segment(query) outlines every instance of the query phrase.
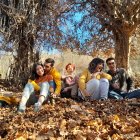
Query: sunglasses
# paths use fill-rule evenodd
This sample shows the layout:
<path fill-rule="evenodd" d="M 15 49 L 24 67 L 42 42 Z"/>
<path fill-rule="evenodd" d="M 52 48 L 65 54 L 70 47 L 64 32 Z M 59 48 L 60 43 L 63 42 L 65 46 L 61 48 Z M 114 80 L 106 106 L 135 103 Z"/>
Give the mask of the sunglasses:
<path fill-rule="evenodd" d="M 116 62 L 112 62 L 108 63 L 108 65 L 114 65 L 115 63 Z"/>

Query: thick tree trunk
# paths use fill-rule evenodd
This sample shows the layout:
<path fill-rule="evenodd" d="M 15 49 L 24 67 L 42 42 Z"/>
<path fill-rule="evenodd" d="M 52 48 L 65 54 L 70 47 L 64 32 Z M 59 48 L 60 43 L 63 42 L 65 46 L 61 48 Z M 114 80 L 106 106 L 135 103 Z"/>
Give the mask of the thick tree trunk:
<path fill-rule="evenodd" d="M 24 39 L 22 40 L 21 38 L 21 42 L 20 40 L 19 45 L 17 49 L 17 56 L 15 58 L 15 64 L 14 66 L 15 74 L 13 78 L 14 83 L 12 84 L 17 84 L 18 87 L 23 85 L 27 80 L 29 72 L 28 66 L 29 68 L 29 63 L 28 56 L 29 58 L 28 53 L 28 49 L 27 45 L 24 40 Z"/>
<path fill-rule="evenodd" d="M 115 34 L 116 40 L 115 53 L 115 57 L 117 65 L 117 67 L 122 67 L 126 69 L 127 71 L 129 68 L 129 64 L 130 48 L 130 42 L 129 44 L 130 37 L 129 35 L 123 32 L 117 32 L 117 34 Z"/>

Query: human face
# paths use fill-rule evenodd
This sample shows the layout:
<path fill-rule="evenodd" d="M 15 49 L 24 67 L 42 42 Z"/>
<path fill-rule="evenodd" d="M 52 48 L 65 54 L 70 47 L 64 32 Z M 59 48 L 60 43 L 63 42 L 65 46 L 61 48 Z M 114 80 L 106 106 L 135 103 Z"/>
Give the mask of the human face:
<path fill-rule="evenodd" d="M 114 60 L 111 60 L 107 62 L 107 65 L 110 71 L 115 72 L 116 72 L 116 64 Z"/>
<path fill-rule="evenodd" d="M 45 73 L 51 72 L 50 71 L 52 68 L 51 63 L 45 63 L 44 66 Z"/>
<path fill-rule="evenodd" d="M 72 73 L 74 71 L 74 67 L 71 65 L 69 65 L 66 70 L 67 70 L 68 73 Z"/>
<path fill-rule="evenodd" d="M 103 69 L 103 64 L 101 63 L 102 64 L 97 64 L 96 69 L 95 67 L 95 72 L 101 72 Z"/>
<path fill-rule="evenodd" d="M 40 77 L 44 75 L 44 70 L 42 66 L 40 65 L 39 64 L 36 68 L 36 72 L 39 77 L 40 75 Z"/>

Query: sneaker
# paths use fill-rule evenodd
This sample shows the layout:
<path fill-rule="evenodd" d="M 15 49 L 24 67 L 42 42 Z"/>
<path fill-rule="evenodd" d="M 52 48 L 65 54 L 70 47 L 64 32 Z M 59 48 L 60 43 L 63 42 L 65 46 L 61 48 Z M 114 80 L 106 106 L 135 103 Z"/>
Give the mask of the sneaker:
<path fill-rule="evenodd" d="M 106 98 L 103 98 L 99 99 L 99 101 L 103 101 L 108 100 Z"/>
<path fill-rule="evenodd" d="M 17 112 L 20 113 L 24 113 L 25 112 L 25 108 L 27 107 L 23 106 L 20 105 Z"/>
<path fill-rule="evenodd" d="M 16 112 L 20 113 L 24 113 L 26 111 L 22 109 L 18 109 L 18 111 Z"/>
<path fill-rule="evenodd" d="M 34 111 L 37 112 L 39 111 L 41 107 L 41 103 L 37 102 L 38 103 L 35 103 L 34 107 Z"/>

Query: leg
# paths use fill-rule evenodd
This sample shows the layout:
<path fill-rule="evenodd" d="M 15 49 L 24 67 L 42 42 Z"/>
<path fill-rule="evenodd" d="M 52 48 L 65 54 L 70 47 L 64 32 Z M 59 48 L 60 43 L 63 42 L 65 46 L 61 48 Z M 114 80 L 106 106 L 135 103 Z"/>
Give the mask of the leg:
<path fill-rule="evenodd" d="M 38 111 L 43 103 L 45 99 L 46 100 L 48 98 L 49 94 L 49 87 L 50 87 L 48 82 L 44 82 L 40 84 L 41 89 L 40 90 L 40 96 L 37 103 L 35 105 L 35 111 Z"/>
<path fill-rule="evenodd" d="M 99 92 L 100 90 L 99 94 L 100 92 L 100 97 L 98 98 L 103 99 L 107 99 L 108 97 L 109 85 L 109 81 L 107 79 L 104 78 L 100 79 L 100 81 Z"/>
<path fill-rule="evenodd" d="M 126 98 L 132 99 L 133 98 L 140 98 L 140 89 L 136 89 L 138 90 L 135 90 L 126 94 L 125 97 Z"/>
<path fill-rule="evenodd" d="M 34 91 L 34 87 L 33 86 L 31 83 L 27 83 L 25 86 L 25 89 L 24 87 L 22 98 L 19 105 L 19 111 L 24 112 L 26 108 L 26 104 L 30 96 Z"/>
<path fill-rule="evenodd" d="M 71 97 L 75 99 L 77 96 L 78 89 L 78 85 L 76 84 L 72 86 L 71 93 Z"/>
<path fill-rule="evenodd" d="M 87 82 L 86 87 L 87 93 L 88 91 L 91 95 L 91 97 L 89 98 L 94 99 L 99 99 L 99 83 L 100 85 L 99 80 L 95 79 L 91 79 L 91 80 Z"/>
<path fill-rule="evenodd" d="M 112 90 L 108 92 L 108 97 L 111 99 L 123 99 L 123 96 L 122 96 L 116 92 Z"/>

